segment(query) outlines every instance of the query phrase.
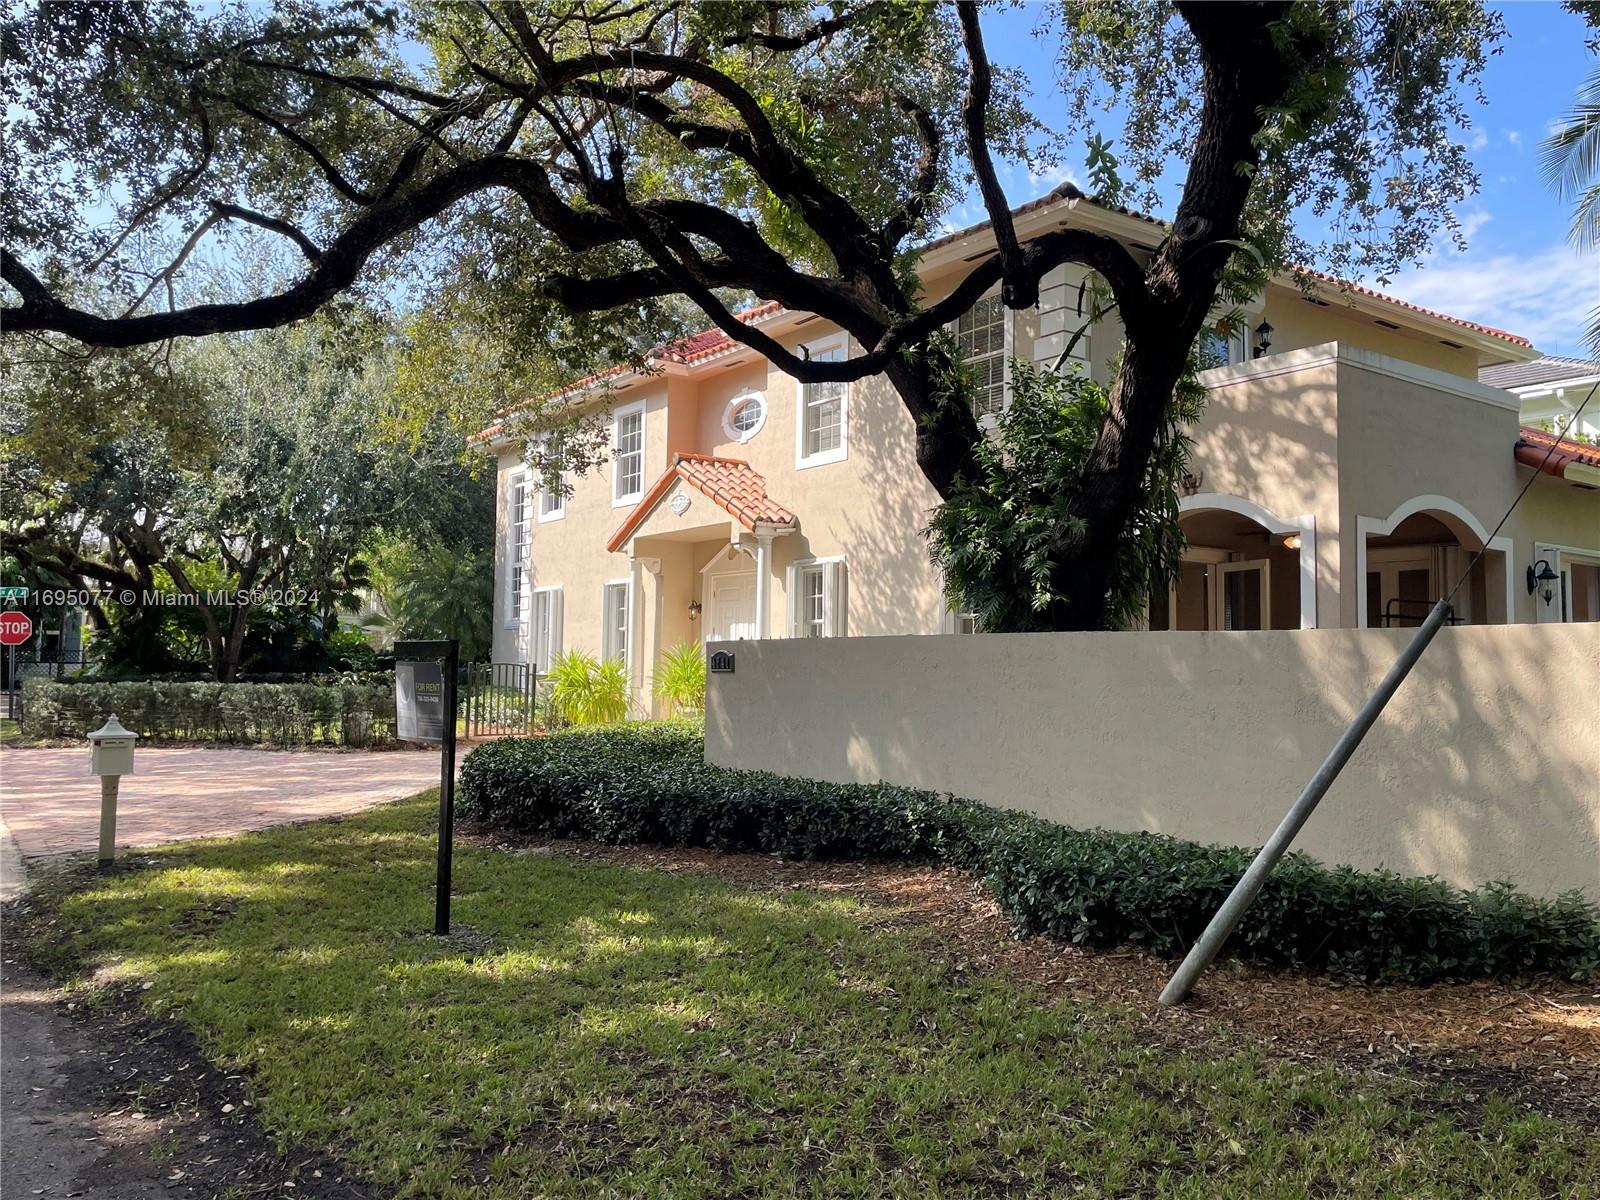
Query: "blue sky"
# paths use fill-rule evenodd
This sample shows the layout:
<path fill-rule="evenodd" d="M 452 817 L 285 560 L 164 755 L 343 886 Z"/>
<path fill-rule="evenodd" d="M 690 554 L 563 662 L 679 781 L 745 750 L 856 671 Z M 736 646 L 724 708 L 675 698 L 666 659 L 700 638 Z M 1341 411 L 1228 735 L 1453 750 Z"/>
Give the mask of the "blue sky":
<path fill-rule="evenodd" d="M 1538 144 L 1571 105 L 1579 83 L 1594 61 L 1584 45 L 1585 23 L 1555 3 L 1531 0 L 1501 6 L 1510 34 L 1484 74 L 1487 103 L 1476 110 L 1473 129 L 1465 137 L 1482 178 L 1481 192 L 1462 203 L 1457 214 L 1467 235 L 1468 249 L 1460 253 L 1443 237 L 1425 262 L 1382 285 L 1371 279 L 1362 281 L 1414 302 L 1529 337 L 1545 353 L 1582 355 L 1581 336 L 1587 314 L 1600 300 L 1600 257 L 1580 257 L 1567 241 L 1569 210 L 1546 185 L 1538 166 Z M 992 58 L 1027 68 L 1035 80 L 1035 98 L 1047 106 L 1056 92 L 1048 43 L 1038 42 L 1029 34 L 1040 13 L 1026 5 L 1016 10 L 990 13 L 984 26 Z M 1010 169 L 1004 182 L 1014 205 L 1043 193 L 1064 177 L 1082 181 L 1082 145 L 1073 148 L 1057 176 L 1030 179 L 1022 169 Z M 949 215 L 956 227 L 984 218 L 974 196 Z"/>

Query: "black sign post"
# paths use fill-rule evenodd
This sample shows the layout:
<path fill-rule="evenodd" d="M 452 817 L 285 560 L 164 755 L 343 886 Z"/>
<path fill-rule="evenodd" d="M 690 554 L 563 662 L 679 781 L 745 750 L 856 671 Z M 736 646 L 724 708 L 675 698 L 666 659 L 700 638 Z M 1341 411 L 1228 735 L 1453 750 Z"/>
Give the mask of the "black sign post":
<path fill-rule="evenodd" d="M 444 936 L 449 934 L 453 836 L 453 811 L 459 642 L 452 640 L 402 641 L 395 644 L 397 738 L 408 741 L 437 742 L 441 747 L 441 773 L 435 919 L 435 935 Z"/>

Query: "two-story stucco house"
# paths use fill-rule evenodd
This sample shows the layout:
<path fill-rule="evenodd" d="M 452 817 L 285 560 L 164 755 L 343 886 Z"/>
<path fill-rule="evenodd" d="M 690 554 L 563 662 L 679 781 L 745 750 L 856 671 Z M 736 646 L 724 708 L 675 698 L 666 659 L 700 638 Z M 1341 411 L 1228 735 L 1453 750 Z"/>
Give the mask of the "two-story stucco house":
<path fill-rule="evenodd" d="M 1210 393 L 1181 507 L 1189 546 L 1181 579 L 1149 608 L 1151 628 L 1247 630 L 1413 623 L 1481 548 L 1489 550 L 1458 597 L 1459 614 L 1471 623 L 1600 618 L 1600 454 L 1520 427 L 1517 397 L 1478 381 L 1481 368 L 1537 358 L 1526 339 L 1328 280 L 1313 296 L 1285 277 L 1247 307 L 1250 333 L 1218 341 L 1228 363 L 1205 374 Z M 573 389 L 572 403 L 609 405 L 613 456 L 604 469 L 573 481 L 570 497 L 541 494 L 521 445 L 496 425 L 477 439 L 499 462 L 495 659 L 545 665 L 564 648 L 626 659 L 639 712 L 648 712 L 652 669 L 662 651 L 685 640 L 961 632 L 968 623 L 949 611 L 922 532 L 937 497 L 914 463 L 912 420 L 885 380 L 803 386 L 715 330 L 657 352 L 652 374 L 617 373 Z M 1080 269 L 1068 266 L 1049 276 L 1036 309 L 1008 313 L 995 297 L 980 301 L 955 331 L 986 384 L 978 402 L 988 412 L 1007 405 L 1010 360 L 1055 363 L 1076 327 Z M 1070 224 L 1106 231 L 1146 254 L 1162 233 L 1151 219 L 1058 193 L 1016 211 L 1021 238 Z M 786 345 L 820 356 L 848 353 L 845 334 L 816 317 L 766 304 L 743 315 Z M 928 293 L 935 296 L 994 248 L 987 224 L 936 241 L 920 263 Z M 1075 345 L 1076 366 L 1104 381 L 1123 334 L 1108 318 Z M 1497 534 L 1491 530 L 1532 473 L 1537 475 L 1520 507 Z M 1528 568 L 1544 565 L 1560 584 L 1528 586 Z"/>

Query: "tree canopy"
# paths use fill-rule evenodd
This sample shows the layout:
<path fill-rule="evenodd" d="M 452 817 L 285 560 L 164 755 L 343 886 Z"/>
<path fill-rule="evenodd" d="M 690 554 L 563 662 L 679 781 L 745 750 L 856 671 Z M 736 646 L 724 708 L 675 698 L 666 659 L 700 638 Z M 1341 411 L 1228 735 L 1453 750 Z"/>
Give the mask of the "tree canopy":
<path fill-rule="evenodd" d="M 172 370 L 203 402 L 202 437 L 176 447 L 158 422 L 130 421 L 78 454 L 54 459 L 32 450 L 53 445 L 48 436 L 26 425 L 5 440 L 13 470 L 0 520 L 0 545 L 35 581 L 59 580 L 92 590 L 89 611 L 102 629 L 122 624 L 124 642 L 147 637 L 131 630 L 162 622 L 175 609 L 197 633 L 219 680 L 238 672 L 255 624 L 272 612 L 285 628 L 310 622 L 324 637 L 339 625 L 339 612 L 353 592 L 369 586 L 364 554 L 379 533 L 399 534 L 445 553 L 479 550 L 492 531 L 491 487 L 462 466 L 460 437 L 441 421 L 428 440 L 396 439 L 387 434 L 393 349 L 377 330 L 353 348 L 349 331 L 318 320 L 299 328 L 226 335 L 181 350 Z"/>
<path fill-rule="evenodd" d="M 23 111 L 7 143 L 6 242 L 0 273 L 18 297 L 0 315 L 13 335 L 119 348 L 294 322 L 353 289 L 390 287 L 402 275 L 450 319 L 433 327 L 482 348 L 502 378 L 537 380 L 631 359 L 684 325 L 686 304 L 793 376 L 810 382 L 887 375 L 916 423 L 918 465 L 944 498 L 983 475 L 980 431 L 940 328 L 994 287 L 1014 309 L 1034 304 L 1042 276 L 1061 262 L 1080 262 L 1102 276 L 1128 335 L 1121 367 L 1048 545 L 1050 610 L 1056 627 L 1094 627 L 1110 621 L 1110 585 L 1193 343 L 1232 264 L 1244 289 L 1292 256 L 1312 266 L 1382 273 L 1415 256 L 1477 182 L 1460 140 L 1477 77 L 1503 30 L 1477 0 L 1428 4 L 1063 0 L 1053 12 L 1072 129 L 1042 129 L 1020 78 L 990 57 L 977 4 L 569 1 L 553 5 L 309 3 L 205 9 L 164 2 L 31 5 L 5 24 L 6 84 Z M 1180 178 L 1168 234 L 1148 256 L 1100 233 L 1068 227 L 1020 244 L 996 163 L 1059 153 L 1068 135 L 1088 137 L 1109 198 L 1153 196 L 1163 172 Z M 182 267 L 204 241 L 241 225 L 277 236 L 298 264 L 288 283 L 222 302 L 185 296 Z M 984 201 L 998 246 L 943 295 L 924 301 L 914 274 L 918 247 L 970 180 Z M 734 315 L 748 296 L 819 315 L 850 332 L 856 347 L 844 361 L 810 361 Z M 1114 154 L 1096 113 L 1105 105 L 1126 116 Z M 1312 237 L 1295 219 L 1326 220 L 1328 236 Z M 418 371 L 447 365 L 422 350 Z"/>

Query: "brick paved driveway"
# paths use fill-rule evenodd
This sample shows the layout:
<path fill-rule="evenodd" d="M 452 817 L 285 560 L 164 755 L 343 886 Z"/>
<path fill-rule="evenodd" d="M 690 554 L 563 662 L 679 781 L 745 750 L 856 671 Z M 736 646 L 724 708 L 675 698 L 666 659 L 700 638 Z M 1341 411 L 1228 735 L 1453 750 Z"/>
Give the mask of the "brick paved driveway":
<path fill-rule="evenodd" d="M 179 839 L 229 834 L 271 825 L 350 813 L 438 785 L 440 765 L 437 750 L 328 753 L 230 749 L 141 748 L 137 751 L 136 774 L 122 778 L 118 809 L 117 846 L 149 845 Z M 88 773 L 89 752 L 83 748 L 42 749 L 8 748 L 0 751 L 0 817 L 25 856 L 95 849 L 98 837 L 100 781 Z"/>

